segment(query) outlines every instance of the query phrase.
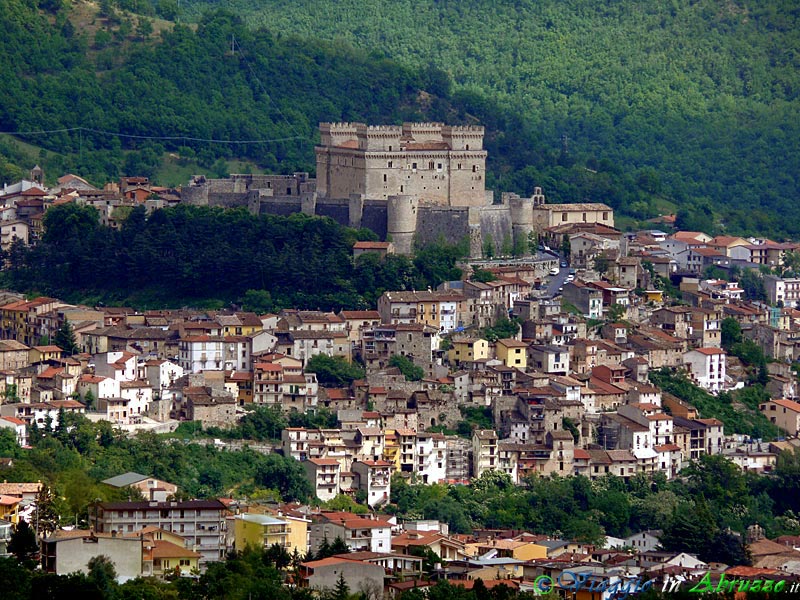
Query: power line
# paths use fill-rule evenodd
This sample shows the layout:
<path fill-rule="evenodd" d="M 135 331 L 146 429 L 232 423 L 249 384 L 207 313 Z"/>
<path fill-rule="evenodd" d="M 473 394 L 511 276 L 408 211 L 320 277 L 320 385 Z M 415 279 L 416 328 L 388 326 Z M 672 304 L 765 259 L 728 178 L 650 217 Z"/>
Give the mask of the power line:
<path fill-rule="evenodd" d="M 45 130 L 17 131 L 0 131 L 0 134 L 17 136 L 44 135 L 59 133 L 84 132 L 114 137 L 133 139 L 161 140 L 166 141 L 177 141 L 182 140 L 196 142 L 224 144 L 259 144 L 286 141 L 303 138 L 304 136 L 296 135 L 288 137 L 264 139 L 258 140 L 225 140 L 209 138 L 202 138 L 183 135 L 159 136 L 128 134 L 118 132 L 114 132 L 79 126 L 79 127 L 64 128 Z"/>
<path fill-rule="evenodd" d="M 283 113 L 278 105 L 272 101 L 270 96 L 261 81 L 258 77 L 250 63 L 247 59 L 238 40 L 232 34 L 232 47 L 235 45 L 238 49 L 242 60 L 248 68 L 252 77 L 261 89 L 268 102 L 277 112 L 289 128 L 292 133 L 297 137 L 303 137 L 298 135 L 292 124 Z"/>
<path fill-rule="evenodd" d="M 225 140 L 210 138 L 203 138 L 184 135 L 155 136 L 147 135 L 127 134 L 119 132 L 114 132 L 81 126 L 46 130 L 16 131 L 0 131 L 0 134 L 20 136 L 45 135 L 59 133 L 84 132 L 119 138 L 168 141 L 186 141 L 204 143 L 235 145 L 244 145 L 261 144 L 281 142 L 307 138 L 307 136 L 300 135 L 277 104 L 273 102 L 265 87 L 257 75 L 253 67 L 247 59 L 238 40 L 232 34 L 231 41 L 231 51 L 234 55 L 237 48 L 241 59 L 247 67 L 251 76 L 261 90 L 264 96 L 290 130 L 293 135 L 286 137 L 256 140 Z"/>

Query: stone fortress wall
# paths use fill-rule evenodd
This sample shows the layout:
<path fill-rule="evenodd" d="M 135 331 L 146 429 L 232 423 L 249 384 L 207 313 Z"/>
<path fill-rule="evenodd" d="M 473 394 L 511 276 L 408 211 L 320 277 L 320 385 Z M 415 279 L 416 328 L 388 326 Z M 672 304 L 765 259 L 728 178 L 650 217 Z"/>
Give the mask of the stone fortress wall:
<path fill-rule="evenodd" d="M 515 194 L 502 193 L 499 204 L 492 204 L 492 193 L 485 190 L 484 177 L 486 153 L 483 149 L 483 128 L 446 126 L 439 123 L 406 123 L 401 126 L 369 126 L 359 123 L 321 123 L 321 143 L 317 148 L 317 180 L 302 172 L 289 175 L 233 175 L 227 179 L 196 178 L 181 190 L 182 201 L 197 205 L 246 207 L 254 214 L 288 215 L 296 213 L 330 217 L 342 225 L 369 228 L 382 239 L 391 239 L 398 253 L 410 254 L 415 243 L 422 245 L 443 239 L 450 244 L 469 239 L 471 257 L 482 257 L 485 242 L 490 238 L 497 252 L 505 245 L 526 239 L 537 223 L 535 211 L 546 203 L 540 187 L 536 188 L 531 198 L 523 198 Z"/>

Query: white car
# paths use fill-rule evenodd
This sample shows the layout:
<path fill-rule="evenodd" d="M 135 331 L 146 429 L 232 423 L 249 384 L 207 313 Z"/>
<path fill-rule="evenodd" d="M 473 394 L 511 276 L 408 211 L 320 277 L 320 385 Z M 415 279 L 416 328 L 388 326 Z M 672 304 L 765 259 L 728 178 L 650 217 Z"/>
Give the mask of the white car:
<path fill-rule="evenodd" d="M 550 270 L 549 274 L 552 276 L 558 275 L 559 271 L 560 270 L 556 267 L 555 267 Z"/>
<path fill-rule="evenodd" d="M 567 278 L 566 281 L 570 282 L 574 280 L 575 279 L 574 275 L 570 274 Z"/>

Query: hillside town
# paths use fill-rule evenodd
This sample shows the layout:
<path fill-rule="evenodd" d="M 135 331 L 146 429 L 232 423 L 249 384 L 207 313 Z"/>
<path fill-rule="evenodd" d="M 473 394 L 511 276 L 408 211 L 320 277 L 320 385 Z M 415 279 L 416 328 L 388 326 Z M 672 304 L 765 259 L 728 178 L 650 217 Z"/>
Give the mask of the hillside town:
<path fill-rule="evenodd" d="M 455 534 L 439 520 L 402 520 L 381 510 L 391 501 L 393 483 L 467 485 L 493 471 L 522 487 L 533 477 L 662 476 L 669 481 L 702 455 L 722 455 L 747 473 L 765 474 L 774 470 L 780 452 L 799 447 L 800 405 L 793 363 L 800 348 L 800 275 L 795 273 L 800 244 L 675 230 L 675 216 L 662 217 L 647 230 L 624 232 L 615 228 L 613 210 L 602 204 L 548 204 L 539 188 L 531 205 L 543 215 L 531 222 L 527 252 L 507 256 L 495 248 L 463 261 L 464 279 L 442 283 L 439 289 L 384 291 L 372 309 L 329 312 L 290 307 L 270 315 L 238 310 L 159 309 L 75 305 L 50 297 L 28 297 L 5 290 L 0 296 L 0 427 L 12 431 L 21 448 L 72 412 L 135 435 L 142 430 L 166 435 L 188 420 L 206 429 L 227 430 L 257 406 L 306 415 L 326 410 L 337 416 L 335 428 L 286 427 L 275 443 L 259 445 L 258 451 L 291 457 L 301 464 L 318 503 L 251 504 L 246 498 L 185 498 L 173 483 L 135 472 L 120 473 L 102 484 L 137 490 L 138 501 L 93 503 L 87 528 L 58 529 L 41 539 L 41 568 L 61 575 L 86 569 L 92 556 L 109 556 L 120 578 L 199 573 L 234 549 L 277 546 L 301 556 L 326 550 L 327 557 L 299 563 L 296 585 L 316 589 L 334 588 L 340 578 L 373 598 L 393 598 L 443 579 L 470 589 L 477 581 L 532 592 L 540 578 L 579 573 L 607 597 L 634 580 L 696 579 L 710 571 L 718 578 L 800 577 L 800 537 L 784 536 L 769 541 L 758 526 L 750 527 L 746 541 L 754 566 L 706 564 L 693 554 L 662 551 L 657 530 L 646 530 L 599 545 L 527 531 L 487 529 Z M 41 170 L 33 169 L 30 178 L 1 190 L 0 246 L 8 252 L 17 244 L 37 244 L 46 210 L 69 202 L 96 207 L 103 225 L 118 228 L 135 205 L 151 211 L 182 202 L 181 190 L 156 187 L 145 178 L 127 177 L 98 190 L 77 175 L 62 176 L 55 187 L 45 187 Z M 724 422 L 651 382 L 653 372 L 667 372 L 715 396 L 745 388 L 753 375 L 750 365 L 724 347 L 725 323 L 763 352 L 765 400 L 758 411 L 784 435 L 772 441 L 727 430 Z M 33 519 L 42 482 L 0 483 L 0 550 L 20 521 Z M 364 367 L 364 376 L 340 387 L 323 384 L 307 366 L 318 355 Z M 352 259 L 371 252 L 383 257 L 397 251 L 395 241 L 355 242 Z M 345 495 L 368 507 L 364 513 L 325 509 L 324 504 Z M 744 286 L 749 272 L 763 277 L 763 298 Z M 206 442 L 235 450 L 234 440 L 210 436 Z M 465 418 L 472 411 L 486 416 L 492 426 L 482 426 Z M 425 565 L 427 549 L 439 557 L 433 568 Z"/>

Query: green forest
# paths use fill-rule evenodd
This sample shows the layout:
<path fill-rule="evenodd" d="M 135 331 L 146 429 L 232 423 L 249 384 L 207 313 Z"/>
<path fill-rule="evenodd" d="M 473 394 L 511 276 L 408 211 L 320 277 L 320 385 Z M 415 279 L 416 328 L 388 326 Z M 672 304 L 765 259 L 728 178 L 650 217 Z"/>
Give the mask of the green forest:
<path fill-rule="evenodd" d="M 223 176 L 236 158 L 265 171 L 312 171 L 317 122 L 349 119 L 392 124 L 409 118 L 486 125 L 490 189 L 528 194 L 540 184 L 551 201 L 605 201 L 621 213 L 623 225 L 677 209 L 681 225 L 735 233 L 758 232 L 780 238 L 800 233 L 798 190 L 798 10 L 794 3 L 746 1 L 721 5 L 711 0 L 674 0 L 668 3 L 519 1 L 514 3 L 397 1 L 389 7 L 374 0 L 298 1 L 103 0 L 98 7 L 82 2 L 2 0 L 0 16 L 7 27 L 0 46 L 0 131 L 29 133 L 0 141 L 0 178 L 5 182 L 25 173 L 35 159 L 53 176 L 72 170 L 99 184 L 122 175 L 156 175 L 167 154 L 178 156 L 207 173 Z"/>
<path fill-rule="evenodd" d="M 609 164 L 637 181 L 652 197 L 627 196 L 624 208 L 641 216 L 658 212 L 660 196 L 682 207 L 710 205 L 717 214 L 716 228 L 792 233 L 781 222 L 785 209 L 794 212 L 798 189 L 799 68 L 800 14 L 796 2 L 747 0 L 722 3 L 712 0 L 673 0 L 666 2 L 567 0 L 516 0 L 512 2 L 400 0 L 388 6 L 378 0 L 348 0 L 333 3 L 322 0 L 236 0 L 224 3 L 244 15 L 250 26 L 264 26 L 313 39 L 339 40 L 379 53 L 415 68 L 437 67 L 451 75 L 456 94 L 470 99 L 475 107 L 488 98 L 534 125 L 535 136 L 526 141 L 545 152 L 562 146 L 571 154 L 564 166 L 574 161 L 590 170 L 586 177 L 602 180 Z M 498 184 L 512 189 L 531 177 L 549 193 L 570 195 L 584 191 L 564 181 L 573 178 L 546 162 L 527 165 L 525 175 L 515 172 L 500 175 Z M 186 19 L 220 3 L 213 0 L 188 1 Z M 625 186 L 614 180 L 610 196 L 622 193 Z"/>
<path fill-rule="evenodd" d="M 288 217 L 265 215 L 255 217 L 245 209 L 230 210 L 184 205 L 155 211 L 148 217 L 143 206 L 134 208 L 119 231 L 99 224 L 98 212 L 92 207 L 67 204 L 49 209 L 44 218 L 44 234 L 38 244 L 30 248 L 18 241 L 4 254 L 7 262 L 0 281 L 11 288 L 82 302 L 122 303 L 136 307 L 225 306 L 233 302 L 255 312 L 264 313 L 291 307 L 326 310 L 373 308 L 384 290 L 425 289 L 462 276 L 454 263 L 465 253 L 465 248 L 438 243 L 417 250 L 413 257 L 392 255 L 383 260 L 370 252 L 352 260 L 352 244 L 359 239 L 376 239 L 374 232 L 346 228 L 329 219 L 296 214 Z"/>

